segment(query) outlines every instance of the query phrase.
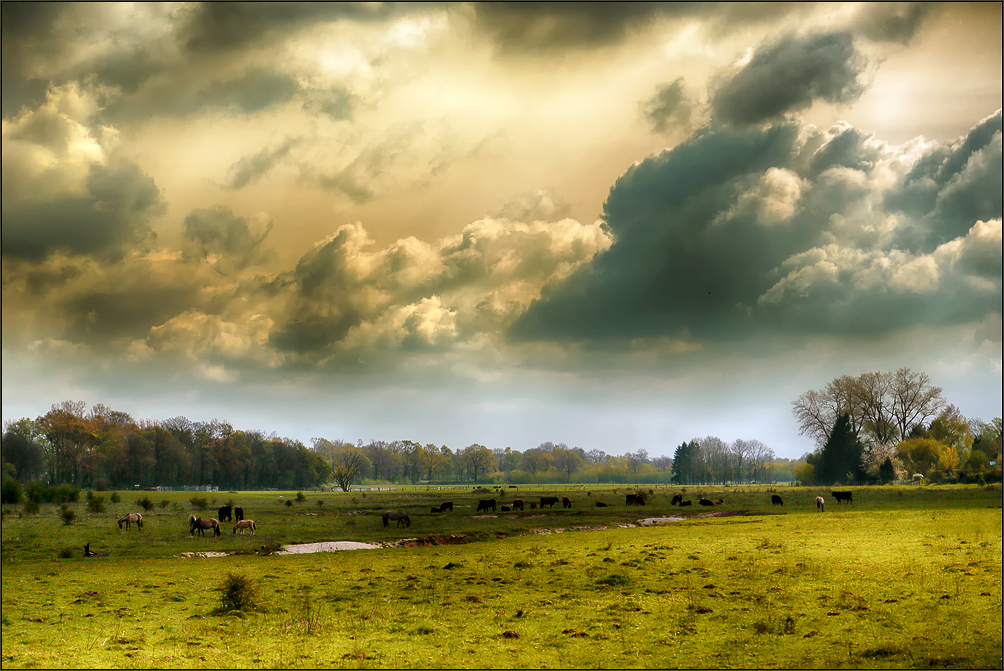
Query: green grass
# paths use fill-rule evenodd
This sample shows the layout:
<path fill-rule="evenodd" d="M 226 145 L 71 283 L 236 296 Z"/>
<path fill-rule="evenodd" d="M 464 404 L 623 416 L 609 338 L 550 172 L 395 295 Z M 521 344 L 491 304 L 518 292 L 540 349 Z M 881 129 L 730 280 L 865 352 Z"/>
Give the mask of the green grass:
<path fill-rule="evenodd" d="M 151 509 L 142 532 L 119 531 L 114 519 L 136 508 L 133 492 L 101 514 L 90 514 L 85 503 L 71 504 L 79 519 L 64 526 L 57 506 L 43 506 L 39 514 L 19 517 L 16 506 L 3 518 L 2 549 L 2 667 L 175 668 L 343 667 L 348 668 L 771 668 L 1001 668 L 1001 488 L 953 487 L 855 488 L 855 505 L 837 507 L 826 490 L 779 488 L 786 506 L 772 509 L 765 489 L 687 488 L 687 497 L 722 496 L 727 503 L 713 510 L 731 516 L 702 518 L 700 506 L 684 512 L 692 518 L 663 527 L 621 527 L 643 517 L 681 514 L 668 500 L 680 488 L 658 489 L 644 509 L 623 506 L 625 489 L 599 488 L 573 493 L 573 509 L 475 516 L 478 495 L 417 490 L 374 493 L 308 493 L 306 502 L 285 508 L 290 493 L 218 493 L 214 509 L 232 497 L 260 527 L 257 537 L 233 536 L 226 522 L 222 538 L 191 539 L 187 532 L 188 505 Z M 250 551 L 266 542 L 443 540 L 451 534 L 479 542 L 288 556 L 238 554 L 223 558 L 179 558 L 182 551 Z M 259 610 L 220 612 L 227 574 L 245 578 L 258 590 Z M 412 518 L 411 529 L 383 528 L 378 514 L 387 508 L 404 508 Z M 453 514 L 430 514 L 429 507 L 449 498 L 458 506 Z M 813 499 L 820 492 L 828 499 L 827 513 L 816 514 Z M 107 557 L 81 557 L 84 542 Z M 188 493 L 153 495 L 187 504 Z M 616 505 L 606 508 L 584 505 L 597 498 Z M 527 502 L 552 490 L 520 493 Z M 73 558 L 58 558 L 66 546 L 79 550 Z"/>

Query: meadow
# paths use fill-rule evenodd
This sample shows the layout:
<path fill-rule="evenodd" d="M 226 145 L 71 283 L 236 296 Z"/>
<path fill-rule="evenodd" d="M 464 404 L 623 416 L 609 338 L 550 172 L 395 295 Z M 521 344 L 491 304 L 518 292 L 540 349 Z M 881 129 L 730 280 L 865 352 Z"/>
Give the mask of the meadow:
<path fill-rule="evenodd" d="M 84 497 L 69 506 L 77 519 L 65 525 L 59 505 L 43 504 L 37 514 L 25 514 L 22 506 L 4 506 L 2 529 L 2 667 L 10 668 L 1002 668 L 1002 495 L 1001 486 L 853 487 L 854 503 L 840 505 L 818 488 L 775 487 L 785 506 L 771 506 L 766 487 L 686 487 L 685 498 L 723 498 L 724 505 L 681 509 L 669 503 L 680 487 L 521 487 L 499 496 L 463 488 L 352 492 L 285 492 L 120 492 L 123 501 L 112 504 L 106 491 L 104 512 L 91 512 Z M 235 535 L 224 521 L 222 537 L 191 538 L 187 515 L 214 516 L 216 508 L 230 501 L 258 523 L 256 536 Z M 476 514 L 477 500 L 496 496 L 501 504 L 553 495 L 572 497 L 573 507 Z M 383 544 L 379 549 L 288 555 L 267 552 L 282 545 L 341 540 Z M 258 598 L 254 609 L 226 610 L 222 606 L 228 574 L 246 583 Z M 145 495 L 153 501 L 142 531 L 119 530 L 115 521 Z M 411 527 L 383 526 L 379 514 L 388 509 L 408 511 Z M 659 526 L 639 526 L 639 519 L 664 516 L 686 518 Z M 644 508 L 625 505 L 625 494 L 641 491 L 649 503 Z M 454 512 L 430 513 L 430 506 L 452 499 Z M 192 497 L 209 498 L 210 510 L 192 509 Z M 826 512 L 815 512 L 815 495 L 827 497 Z M 103 556 L 83 558 L 83 544 Z M 191 553 L 227 553 L 222 557 L 191 557 Z"/>

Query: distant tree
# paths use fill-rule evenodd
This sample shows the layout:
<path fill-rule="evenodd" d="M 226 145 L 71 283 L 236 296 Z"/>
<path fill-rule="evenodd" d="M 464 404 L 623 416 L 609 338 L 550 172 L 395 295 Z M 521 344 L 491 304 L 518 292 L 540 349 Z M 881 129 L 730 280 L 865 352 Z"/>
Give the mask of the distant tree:
<path fill-rule="evenodd" d="M 891 457 L 887 457 L 882 463 L 879 470 L 879 479 L 884 484 L 894 481 L 896 477 L 894 464 L 893 463 Z"/>
<path fill-rule="evenodd" d="M 696 441 L 685 442 L 676 448 L 673 459 L 674 472 L 673 481 L 678 484 L 692 484 L 694 480 L 695 463 L 698 457 L 699 447 Z"/>
<path fill-rule="evenodd" d="M 672 470 L 673 462 L 672 458 L 668 456 L 660 456 L 653 459 L 651 463 L 658 470 L 664 473 Z"/>
<path fill-rule="evenodd" d="M 576 451 L 565 448 L 557 447 L 551 453 L 554 465 L 558 470 L 570 477 L 585 464 L 582 458 Z"/>
<path fill-rule="evenodd" d="M 910 438 L 899 443 L 896 448 L 896 454 L 913 473 L 921 473 L 927 475 L 938 472 L 946 472 L 957 467 L 959 462 L 957 453 L 955 449 L 931 438 Z"/>
<path fill-rule="evenodd" d="M 849 415 L 845 413 L 838 417 L 823 448 L 814 455 L 810 455 L 807 459 L 815 468 L 815 481 L 822 484 L 846 483 L 850 480 L 864 481 L 864 473 L 862 465 L 863 447 L 853 429 Z"/>
<path fill-rule="evenodd" d="M 0 461 L 6 464 L 11 464 L 14 478 L 19 481 L 37 480 L 45 470 L 46 458 L 41 436 L 35 423 L 27 418 L 16 422 L 9 422 L 0 441 Z"/>
<path fill-rule="evenodd" d="M 364 472 L 371 468 L 368 458 L 362 450 L 350 444 L 344 444 L 336 449 L 331 463 L 334 480 L 343 492 L 347 492 L 352 483 L 358 480 Z"/>
<path fill-rule="evenodd" d="M 485 446 L 478 444 L 472 444 L 465 448 L 461 454 L 464 467 L 471 476 L 472 481 L 477 481 L 478 477 L 497 470 L 497 463 L 495 458 L 491 451 Z"/>

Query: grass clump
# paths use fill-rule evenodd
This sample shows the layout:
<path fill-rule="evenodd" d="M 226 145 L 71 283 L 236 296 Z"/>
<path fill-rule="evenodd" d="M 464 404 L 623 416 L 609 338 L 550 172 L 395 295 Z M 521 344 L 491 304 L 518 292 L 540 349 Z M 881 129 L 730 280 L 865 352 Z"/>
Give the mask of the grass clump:
<path fill-rule="evenodd" d="M 220 588 L 221 592 L 220 612 L 239 611 L 253 611 L 258 609 L 260 605 L 260 593 L 254 583 L 245 575 L 228 572 Z"/>
<path fill-rule="evenodd" d="M 76 514 L 68 505 L 64 503 L 61 508 L 60 516 L 65 526 L 66 525 L 71 525 L 76 519 Z"/>

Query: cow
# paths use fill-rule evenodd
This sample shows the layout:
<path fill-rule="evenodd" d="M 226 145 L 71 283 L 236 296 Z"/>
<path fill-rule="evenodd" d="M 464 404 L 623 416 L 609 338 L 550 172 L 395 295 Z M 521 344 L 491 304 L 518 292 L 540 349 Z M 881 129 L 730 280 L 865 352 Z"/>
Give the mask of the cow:
<path fill-rule="evenodd" d="M 504 512 L 510 512 L 510 510 L 509 506 L 507 506 L 503 505 L 502 507 L 501 505 L 501 511 Z"/>
<path fill-rule="evenodd" d="M 825 499 L 821 496 L 817 496 L 815 501 L 817 508 L 817 512 L 824 512 L 825 506 Z"/>
<path fill-rule="evenodd" d="M 227 505 L 222 507 L 218 511 L 218 520 L 225 521 L 232 521 L 232 511 L 231 506 Z"/>
<path fill-rule="evenodd" d="M 562 497 L 562 502 L 563 508 L 571 508 L 572 504 L 571 500 L 567 497 Z"/>
<path fill-rule="evenodd" d="M 722 505 L 725 503 L 724 502 L 723 498 L 719 498 L 714 501 L 714 503 L 717 505 Z"/>
<path fill-rule="evenodd" d="M 852 503 L 852 491 L 832 491 L 831 494 L 836 500 L 839 505 L 842 501 L 846 501 L 848 504 Z"/>
<path fill-rule="evenodd" d="M 524 511 L 524 503 L 522 499 L 514 499 L 512 503 L 512 511 L 520 510 L 518 511 Z"/>
<path fill-rule="evenodd" d="M 608 504 L 605 503 L 600 501 L 596 501 L 596 507 L 607 507 Z"/>
<path fill-rule="evenodd" d="M 431 513 L 438 513 L 442 512 L 441 507 L 439 506 L 434 506 L 432 507 L 431 508 Z"/>
<path fill-rule="evenodd" d="M 542 496 L 540 499 L 540 507 L 542 508 L 545 506 L 552 508 L 554 504 L 559 503 L 559 498 L 557 497 Z"/>
<path fill-rule="evenodd" d="M 452 512 L 454 509 L 454 505 L 452 501 L 444 501 L 439 507 L 440 511 L 444 512 L 448 510 Z"/>
<path fill-rule="evenodd" d="M 486 500 L 479 500 L 476 512 L 480 512 L 484 511 L 487 512 L 490 508 L 493 513 L 496 509 L 496 499 L 488 499 Z"/>
<path fill-rule="evenodd" d="M 679 505 L 682 507 L 689 506 L 693 505 L 691 504 L 693 503 L 689 500 L 683 500 L 685 501 L 681 501 Z"/>
<path fill-rule="evenodd" d="M 714 502 L 708 499 L 702 497 L 702 498 L 699 499 L 699 504 L 703 506 L 713 506 Z"/>
<path fill-rule="evenodd" d="M 537 509 L 538 504 L 535 502 L 530 502 L 530 506 L 531 510 L 533 510 Z"/>
<path fill-rule="evenodd" d="M 644 506 L 645 502 L 641 494 L 626 494 L 626 505 L 640 505 Z"/>
<path fill-rule="evenodd" d="M 771 500 L 772 506 L 777 505 L 783 506 L 783 502 L 782 498 L 778 495 L 775 494 L 771 496 Z"/>
<path fill-rule="evenodd" d="M 244 512 L 241 506 L 237 506 L 233 508 L 234 521 L 239 522 L 245 519 Z"/>
<path fill-rule="evenodd" d="M 677 505 L 681 503 L 683 499 L 681 494 L 676 494 L 678 495 L 674 495 L 671 501 L 671 505 Z"/>

